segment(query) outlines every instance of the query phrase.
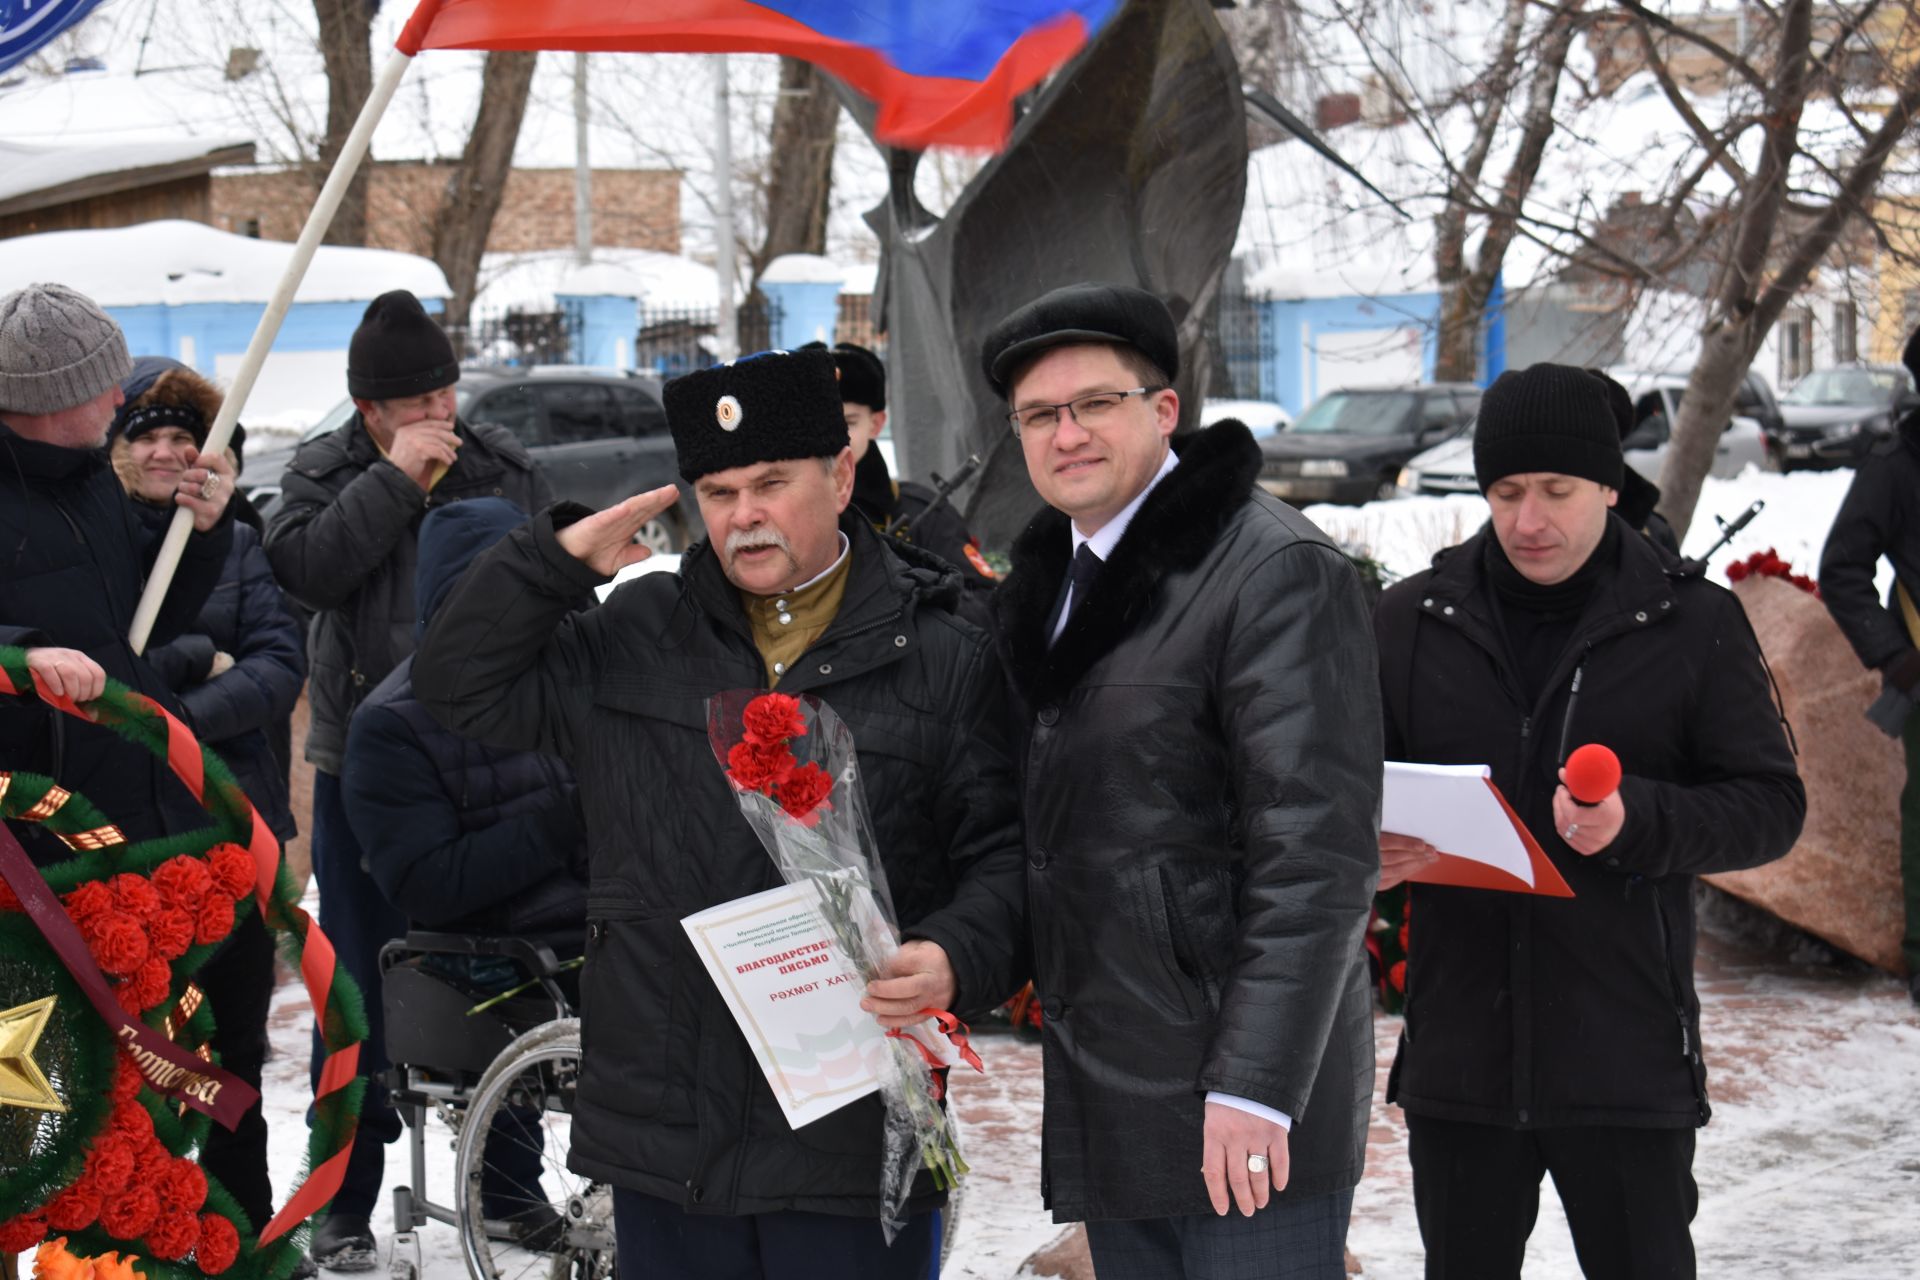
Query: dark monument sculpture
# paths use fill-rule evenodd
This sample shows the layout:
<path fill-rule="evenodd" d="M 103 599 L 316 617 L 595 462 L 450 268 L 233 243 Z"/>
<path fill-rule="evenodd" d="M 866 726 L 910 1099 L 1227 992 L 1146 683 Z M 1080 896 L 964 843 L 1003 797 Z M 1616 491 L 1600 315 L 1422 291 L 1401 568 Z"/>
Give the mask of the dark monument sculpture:
<path fill-rule="evenodd" d="M 1003 152 L 986 163 L 944 217 L 929 212 L 913 195 L 918 153 L 889 150 L 889 197 L 867 216 L 884 247 L 875 318 L 888 332 L 892 422 L 901 471 L 916 478 L 951 474 L 970 453 L 985 461 L 969 492 L 956 496 L 974 532 L 988 548 L 1005 549 L 1039 505 L 1000 402 L 977 365 L 984 331 L 1008 312 L 1048 289 L 1089 279 L 1134 284 L 1163 296 L 1180 326 L 1182 431 L 1196 424 L 1209 367 L 1203 330 L 1241 223 L 1248 157 L 1246 115 L 1236 60 L 1208 0 L 1131 0 L 1084 52 L 1033 95 Z M 871 107 L 849 96 L 855 117 L 870 126 Z"/>

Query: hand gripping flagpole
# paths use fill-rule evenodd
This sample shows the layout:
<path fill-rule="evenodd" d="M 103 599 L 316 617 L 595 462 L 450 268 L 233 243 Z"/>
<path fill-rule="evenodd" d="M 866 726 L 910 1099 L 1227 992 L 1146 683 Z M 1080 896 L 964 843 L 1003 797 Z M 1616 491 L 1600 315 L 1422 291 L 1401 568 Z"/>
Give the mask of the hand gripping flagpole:
<path fill-rule="evenodd" d="M 317 248 L 369 148 L 371 136 L 411 63 L 411 54 L 398 49 L 388 57 L 310 213 L 286 269 L 269 302 L 200 452 L 218 454 L 227 447 L 235 424 Z M 183 507 L 176 510 L 136 610 L 130 634 L 131 645 L 136 653 L 143 651 L 192 530 L 192 512 Z"/>

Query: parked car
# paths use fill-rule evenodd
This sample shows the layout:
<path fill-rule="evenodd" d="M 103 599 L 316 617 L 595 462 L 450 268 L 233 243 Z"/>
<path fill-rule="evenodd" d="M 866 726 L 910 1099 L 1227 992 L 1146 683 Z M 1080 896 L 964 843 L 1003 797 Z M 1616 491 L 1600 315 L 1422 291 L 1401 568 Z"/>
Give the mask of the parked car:
<path fill-rule="evenodd" d="M 642 377 L 556 366 L 532 370 L 466 369 L 455 389 L 460 417 L 471 423 L 492 423 L 508 428 L 525 445 L 559 497 L 602 508 L 660 484 L 681 484 L 658 383 Z M 293 446 L 249 455 L 240 487 L 266 516 L 279 502 L 280 478 L 295 451 Z M 679 551 L 700 535 L 701 525 L 690 491 L 682 484 L 682 503 L 643 528 L 639 540 L 659 551 Z M 350 398 L 343 401 L 300 437 L 301 444 L 349 424 L 355 412 Z"/>
<path fill-rule="evenodd" d="M 1770 452 L 1782 471 L 1855 466 L 1876 444 L 1892 435 L 1902 414 L 1920 405 L 1910 373 L 1903 366 L 1854 364 L 1813 371 L 1800 380 L 1780 401 L 1783 424 L 1767 435 Z"/>
<path fill-rule="evenodd" d="M 1481 389 L 1469 384 L 1424 384 L 1397 388 L 1337 390 L 1316 401 L 1291 427 L 1261 441 L 1264 458 L 1259 484 L 1273 495 L 1296 505 L 1313 502 L 1356 504 L 1396 495 L 1396 478 L 1410 457 L 1461 434 L 1477 412 Z"/>
<path fill-rule="evenodd" d="M 1204 427 L 1225 419 L 1236 419 L 1244 423 L 1257 440 L 1285 430 L 1292 424 L 1291 416 L 1283 405 L 1270 401 L 1233 399 L 1207 399 L 1203 404 L 1200 416 L 1200 425 Z"/>
<path fill-rule="evenodd" d="M 1671 426 L 1687 388 L 1683 378 L 1621 372 L 1616 375 L 1634 399 L 1635 423 L 1622 445 L 1627 464 L 1656 484 L 1670 443 Z M 1761 415 L 1769 412 L 1774 400 L 1760 375 L 1750 371 L 1735 404 L 1742 409 L 1723 428 L 1710 474 L 1725 478 L 1736 476 L 1749 465 L 1765 468 L 1770 464 L 1762 420 L 1743 411 L 1749 407 Z M 1458 438 L 1412 458 L 1398 478 L 1398 488 L 1404 493 L 1434 496 L 1479 492 L 1472 461 L 1472 428 Z"/>

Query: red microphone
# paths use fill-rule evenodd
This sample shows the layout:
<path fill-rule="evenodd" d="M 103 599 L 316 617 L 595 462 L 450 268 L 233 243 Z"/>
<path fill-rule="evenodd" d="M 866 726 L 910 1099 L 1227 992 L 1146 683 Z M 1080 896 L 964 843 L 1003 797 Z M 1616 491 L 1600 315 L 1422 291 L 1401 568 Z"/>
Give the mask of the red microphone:
<path fill-rule="evenodd" d="M 1622 777 L 1622 770 L 1618 757 L 1610 748 L 1599 744 L 1587 744 L 1576 749 L 1565 761 L 1565 780 L 1569 793 L 1576 802 L 1589 807 L 1600 804 L 1617 791 Z"/>

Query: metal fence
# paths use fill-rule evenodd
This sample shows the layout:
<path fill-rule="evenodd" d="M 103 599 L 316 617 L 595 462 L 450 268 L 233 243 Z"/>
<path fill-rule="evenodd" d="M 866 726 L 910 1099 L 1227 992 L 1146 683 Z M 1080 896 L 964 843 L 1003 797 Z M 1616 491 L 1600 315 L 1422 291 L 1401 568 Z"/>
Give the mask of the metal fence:
<path fill-rule="evenodd" d="M 1276 389 L 1267 385 L 1275 354 L 1273 332 L 1266 319 L 1266 309 L 1261 302 L 1243 294 L 1221 292 L 1205 329 L 1212 366 L 1208 395 L 1212 398 L 1272 400 Z"/>
<path fill-rule="evenodd" d="M 473 310 L 466 325 L 445 325 L 457 358 L 464 364 L 504 365 L 509 367 L 577 363 L 583 317 L 577 305 L 564 305 L 548 310 L 503 309 L 498 311 Z"/>
<path fill-rule="evenodd" d="M 634 346 L 634 367 L 666 379 L 717 363 L 718 312 L 712 308 L 650 308 L 642 306 Z M 735 310 L 739 351 L 749 353 L 769 349 L 780 318 L 778 305 L 758 299 L 750 299 Z"/>

